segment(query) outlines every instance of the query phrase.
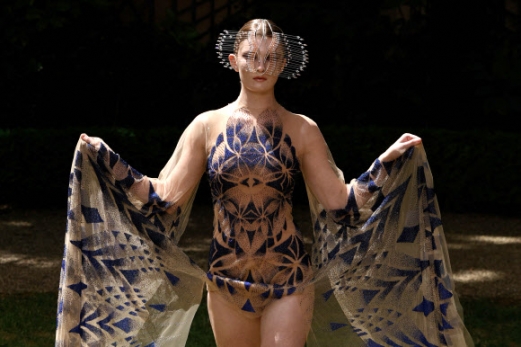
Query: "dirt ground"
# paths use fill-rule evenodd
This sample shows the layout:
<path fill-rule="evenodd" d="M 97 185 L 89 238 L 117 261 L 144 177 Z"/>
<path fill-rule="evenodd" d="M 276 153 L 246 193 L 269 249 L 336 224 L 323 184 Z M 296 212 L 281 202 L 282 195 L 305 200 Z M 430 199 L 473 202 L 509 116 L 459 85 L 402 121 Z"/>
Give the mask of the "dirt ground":
<path fill-rule="evenodd" d="M 483 298 L 511 305 L 521 305 L 521 218 L 505 217 L 489 215 L 459 214 L 441 213 L 457 290 L 461 298 Z M 35 210 L 23 210 L 13 209 L 8 206 L 0 206 L 0 294 L 28 292 L 56 292 L 58 288 L 65 227 L 65 209 Z M 200 266 L 205 267 L 211 236 L 211 208 L 207 206 L 194 206 L 190 223 L 183 240 L 184 249 Z M 296 207 L 294 219 L 307 221 L 309 218 L 306 209 Z M 309 225 L 300 223 L 302 230 L 308 230 Z M 310 242 L 309 234 L 305 241 Z"/>

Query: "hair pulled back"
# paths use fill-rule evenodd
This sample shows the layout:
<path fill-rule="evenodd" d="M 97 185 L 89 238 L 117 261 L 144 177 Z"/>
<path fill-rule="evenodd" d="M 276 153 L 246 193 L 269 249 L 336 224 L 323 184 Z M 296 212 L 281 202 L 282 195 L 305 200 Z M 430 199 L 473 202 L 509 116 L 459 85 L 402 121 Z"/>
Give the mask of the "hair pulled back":
<path fill-rule="evenodd" d="M 283 33 L 282 29 L 278 26 L 272 21 L 268 19 L 252 19 L 243 25 L 237 34 L 236 40 L 234 46 L 234 51 L 236 55 L 237 53 L 241 42 L 248 38 L 249 33 L 254 32 L 256 36 L 272 37 L 274 33 Z"/>

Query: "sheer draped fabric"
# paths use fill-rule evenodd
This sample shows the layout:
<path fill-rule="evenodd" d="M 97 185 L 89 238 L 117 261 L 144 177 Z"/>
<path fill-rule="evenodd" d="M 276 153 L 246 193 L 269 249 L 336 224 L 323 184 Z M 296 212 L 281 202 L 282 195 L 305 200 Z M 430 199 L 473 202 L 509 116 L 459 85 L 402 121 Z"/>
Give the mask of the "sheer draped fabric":
<path fill-rule="evenodd" d="M 79 140 L 74 155 L 70 178 L 67 229 L 59 292 L 56 346 L 185 346 L 191 322 L 200 302 L 204 284 L 211 290 L 234 292 L 239 288 L 244 293 L 237 299 L 231 294 L 230 299 L 246 312 L 261 306 L 260 301 L 244 306 L 242 300 L 255 298 L 248 293 L 251 287 L 257 297 L 267 292 L 270 300 L 302 292 L 311 284 L 316 289 L 312 329 L 308 337 L 307 346 L 474 346 L 463 323 L 461 309 L 456 295 L 431 173 L 423 147 L 415 147 L 392 163 L 375 163 L 367 173 L 351 183 L 364 198 L 354 202 L 347 201 L 344 209 L 326 210 L 308 186 L 308 192 L 314 237 L 313 252 L 306 266 L 310 270 L 298 280 L 290 275 L 275 283 L 259 283 L 262 276 L 225 278 L 228 273 L 207 272 L 196 265 L 177 245 L 186 227 L 200 175 L 198 170 L 192 177 L 184 168 L 184 158 L 193 151 L 197 139 L 203 138 L 207 149 L 212 148 L 221 154 L 209 153 L 208 169 L 212 189 L 220 187 L 213 195 L 215 208 L 217 193 L 223 203 L 216 210 L 215 228 L 225 227 L 227 222 L 218 216 L 223 209 L 230 213 L 230 204 L 248 204 L 244 197 L 222 201 L 223 185 L 212 185 L 212 168 L 222 170 L 226 155 L 235 144 L 243 144 L 242 150 L 251 153 L 262 137 L 269 145 L 267 151 L 280 149 L 276 158 L 285 158 L 284 169 L 298 170 L 298 160 L 291 148 L 291 139 L 284 137 L 284 124 L 275 117 L 274 127 L 246 126 L 242 131 L 230 132 L 230 122 L 210 124 L 198 119 L 183 134 L 172 157 L 157 179 L 150 179 L 131 167 L 103 142 L 96 147 Z M 285 214 L 291 219 L 291 187 L 278 203 L 269 202 L 277 218 L 265 225 L 251 223 L 242 244 L 254 245 L 255 233 L 269 233 L 267 225 L 288 225 Z M 245 183 L 249 192 L 253 191 L 257 168 L 249 173 Z M 342 174 L 328 152 L 328 165 L 342 183 Z M 223 139 L 206 144 L 208 133 L 223 134 Z M 290 228 L 285 238 L 300 234 Z M 217 256 L 209 266 L 218 267 L 220 260 Z M 229 196 L 238 196 L 232 188 Z M 277 146 L 271 147 L 278 135 Z"/>
<path fill-rule="evenodd" d="M 201 300 L 205 273 L 190 260 L 177 246 L 187 223 L 196 188 L 191 191 L 183 204 L 174 206 L 161 200 L 148 179 L 132 168 L 102 142 L 98 149 L 79 140 L 76 147 L 70 176 L 67 226 L 58 300 L 56 346 L 183 346 L 187 338 L 191 321 Z M 184 133 L 171 159 L 160 175 L 160 179 L 170 174 L 179 158 L 186 138 Z M 147 187 L 148 201 L 143 203 L 139 192 L 144 191 L 143 184 Z"/>
<path fill-rule="evenodd" d="M 455 291 L 451 268 L 438 205 L 433 185 L 433 179 L 423 146 L 418 146 L 408 150 L 404 155 L 393 162 L 386 164 L 389 175 L 382 187 L 355 213 L 347 214 L 343 211 L 325 211 L 308 188 L 311 215 L 314 222 L 314 240 L 312 262 L 315 268 L 316 297 L 314 319 L 312 330 L 308 338 L 308 346 L 336 345 L 341 346 L 475 346 L 463 322 L 463 312 Z M 330 155 L 330 165 L 343 181 L 342 175 Z"/>

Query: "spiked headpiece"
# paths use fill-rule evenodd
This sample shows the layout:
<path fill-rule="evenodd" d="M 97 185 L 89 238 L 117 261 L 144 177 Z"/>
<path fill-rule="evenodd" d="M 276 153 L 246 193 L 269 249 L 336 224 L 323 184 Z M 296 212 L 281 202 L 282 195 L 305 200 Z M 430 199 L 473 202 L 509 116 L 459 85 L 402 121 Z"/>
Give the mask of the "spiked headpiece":
<path fill-rule="evenodd" d="M 263 67 L 262 73 L 272 75 L 278 74 L 280 77 L 290 79 L 300 77 L 300 72 L 304 70 L 308 61 L 308 52 L 302 38 L 299 36 L 288 35 L 280 32 L 274 32 L 272 26 L 267 20 L 263 20 L 261 25 L 256 30 L 246 31 L 236 31 L 226 30 L 219 35 L 216 46 L 218 57 L 226 68 L 233 69 L 228 60 L 229 54 L 237 54 L 241 42 L 247 40 L 249 44 L 249 51 L 246 56 L 247 62 L 247 68 L 249 72 L 259 72 L 259 66 Z"/>

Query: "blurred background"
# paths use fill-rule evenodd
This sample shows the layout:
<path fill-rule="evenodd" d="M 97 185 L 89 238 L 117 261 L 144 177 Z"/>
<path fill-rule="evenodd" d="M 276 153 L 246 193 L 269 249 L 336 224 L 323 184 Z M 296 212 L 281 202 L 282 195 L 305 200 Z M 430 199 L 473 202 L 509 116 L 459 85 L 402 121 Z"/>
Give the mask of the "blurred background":
<path fill-rule="evenodd" d="M 442 207 L 448 210 L 516 214 L 521 206 L 521 192 L 516 180 L 521 170 L 519 117 L 521 113 L 521 0 L 468 1 L 392 0 L 365 1 L 177 0 L 4 0 L 0 5 L 0 204 L 24 206 L 29 204 L 65 206 L 68 173 L 74 147 L 81 131 L 102 137 L 132 165 L 145 174 L 156 176 L 171 154 L 180 133 L 198 113 L 233 102 L 240 91 L 237 75 L 219 64 L 214 47 L 217 36 L 224 29 L 238 29 L 251 18 L 272 18 L 286 33 L 302 36 L 308 45 L 310 64 L 297 80 L 279 80 L 276 91 L 278 100 L 289 110 L 309 116 L 319 124 L 339 166 L 347 177 L 356 177 L 368 167 L 374 158 L 403 132 L 414 132 L 423 137 Z M 296 192 L 296 202 L 305 201 L 305 196 Z"/>

